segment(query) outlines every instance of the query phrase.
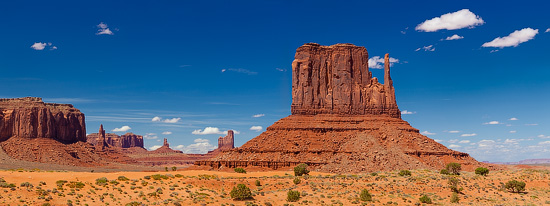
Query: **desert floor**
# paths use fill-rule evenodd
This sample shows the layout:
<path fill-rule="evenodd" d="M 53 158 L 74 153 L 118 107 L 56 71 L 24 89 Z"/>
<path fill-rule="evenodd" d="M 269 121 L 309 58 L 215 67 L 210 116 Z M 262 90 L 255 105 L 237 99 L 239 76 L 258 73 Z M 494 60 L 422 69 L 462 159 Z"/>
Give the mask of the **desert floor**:
<path fill-rule="evenodd" d="M 242 173 L 198 170 L 191 170 L 163 172 L 122 172 L 102 173 L 26 170 L 0 170 L 0 176 L 5 182 L 0 184 L 6 187 L 0 189 L 0 205 L 126 205 L 130 203 L 137 205 L 297 205 L 422 205 L 418 198 L 425 194 L 432 199 L 434 205 L 454 205 L 450 202 L 451 192 L 447 183 L 449 175 L 443 175 L 434 170 L 412 170 L 412 176 L 399 176 L 398 171 L 356 175 L 341 175 L 312 172 L 306 177 L 300 177 L 301 182 L 295 185 L 293 173 L 289 167 L 288 171 L 266 171 Z M 501 171 L 492 171 L 485 177 L 469 172 L 463 172 L 457 177 L 460 181 L 459 187 L 465 188 L 460 196 L 459 205 L 541 205 L 550 204 L 550 174 L 549 167 L 516 167 Z M 241 183 L 247 185 L 252 191 L 253 199 L 239 201 L 231 199 L 229 194 L 233 187 Z M 512 179 L 523 181 L 527 184 L 525 193 L 512 193 L 505 190 L 502 185 Z M 296 202 L 286 202 L 287 193 L 290 189 L 299 191 L 302 197 Z M 373 197 L 373 201 L 363 202 L 359 200 L 359 194 L 362 189 L 367 189 Z M 108 178 L 108 183 L 101 185 L 96 184 L 96 180 L 103 177 Z M 6 186 L 10 184 L 14 184 L 13 189 Z M 256 180 L 260 181 L 260 186 L 256 186 Z"/>

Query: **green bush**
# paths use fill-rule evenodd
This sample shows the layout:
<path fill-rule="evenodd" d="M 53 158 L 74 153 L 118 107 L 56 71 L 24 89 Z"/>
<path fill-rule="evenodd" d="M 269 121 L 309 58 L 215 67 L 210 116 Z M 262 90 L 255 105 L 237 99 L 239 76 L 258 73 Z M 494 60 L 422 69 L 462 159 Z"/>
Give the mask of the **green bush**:
<path fill-rule="evenodd" d="M 401 170 L 399 173 L 400 176 L 411 176 L 412 172 L 411 174 L 411 171 L 407 170 Z"/>
<path fill-rule="evenodd" d="M 171 168 L 173 172 L 174 171 L 177 171 L 177 166 L 176 168 L 175 166 Z"/>
<path fill-rule="evenodd" d="M 231 198 L 235 199 L 236 200 L 243 200 L 250 199 L 252 196 L 251 190 L 245 185 L 243 184 L 239 184 L 235 187 L 234 187 L 230 193 Z"/>
<path fill-rule="evenodd" d="M 294 170 L 295 176 L 299 176 L 308 175 L 310 171 L 307 168 L 307 164 L 303 163 L 300 164 L 293 168 L 295 169 Z"/>
<path fill-rule="evenodd" d="M 423 196 L 419 198 L 420 202 L 428 204 L 431 204 L 432 202 L 431 197 L 430 199 L 427 195 L 423 195 Z"/>
<path fill-rule="evenodd" d="M 301 183 L 301 179 L 297 177 L 293 180 L 294 185 L 295 183 L 296 185 Z"/>
<path fill-rule="evenodd" d="M 456 177 L 453 177 L 449 178 L 448 182 L 449 188 L 450 188 L 452 192 L 456 193 L 460 193 L 463 189 L 464 188 L 458 188 L 458 184 L 460 183 L 459 179 L 455 178 Z"/>
<path fill-rule="evenodd" d="M 85 185 L 84 183 L 80 182 L 75 182 L 73 181 L 68 184 L 66 185 L 70 188 L 79 188 L 79 189 L 84 187 Z"/>
<path fill-rule="evenodd" d="M 165 175 L 157 174 L 153 175 L 150 177 L 153 178 L 155 180 L 168 179 L 169 177 Z"/>
<path fill-rule="evenodd" d="M 245 173 L 246 175 L 246 170 L 242 168 L 235 168 L 234 171 L 238 173 Z"/>
<path fill-rule="evenodd" d="M 256 186 L 261 186 L 260 180 L 256 180 L 255 183 Z"/>
<path fill-rule="evenodd" d="M 120 181 L 127 181 L 130 179 L 124 176 L 119 176 L 117 179 Z"/>
<path fill-rule="evenodd" d="M 440 174 L 449 175 L 450 174 L 448 170 L 446 169 L 442 169 L 440 172 Z"/>
<path fill-rule="evenodd" d="M 34 186 L 30 183 L 28 182 L 24 182 L 20 184 L 20 187 L 25 187 L 30 188 L 28 187 L 32 188 Z"/>
<path fill-rule="evenodd" d="M 375 172 L 373 172 L 372 171 L 371 176 L 377 176 L 379 174 Z"/>
<path fill-rule="evenodd" d="M 289 202 L 297 202 L 300 198 L 300 193 L 297 191 L 289 190 L 287 194 L 287 199 L 285 199 Z"/>
<path fill-rule="evenodd" d="M 515 180 L 511 180 L 505 184 L 505 188 L 511 192 L 516 193 L 517 193 L 521 192 L 525 190 L 526 183 L 524 182 L 519 181 Z"/>
<path fill-rule="evenodd" d="M 451 196 L 450 202 L 453 203 L 458 203 L 460 199 L 459 198 L 458 193 L 454 192 L 453 193 Z"/>
<path fill-rule="evenodd" d="M 448 170 L 450 174 L 457 175 L 459 175 L 461 170 L 461 165 L 458 163 L 453 163 L 455 162 L 451 163 L 450 163 L 446 165 L 446 169 Z"/>
<path fill-rule="evenodd" d="M 107 185 L 109 181 L 108 180 L 106 177 L 103 177 L 96 179 L 96 185 L 102 186 Z"/>
<path fill-rule="evenodd" d="M 140 206 L 143 204 L 141 202 L 134 201 L 132 202 L 128 203 L 124 206 Z"/>
<path fill-rule="evenodd" d="M 487 176 L 488 172 L 489 174 L 489 169 L 482 167 L 480 167 L 475 170 L 475 174 L 481 175 L 483 176 Z"/>
<path fill-rule="evenodd" d="M 363 189 L 360 194 L 360 200 L 363 201 L 372 201 L 372 195 L 369 193 L 367 189 Z"/>

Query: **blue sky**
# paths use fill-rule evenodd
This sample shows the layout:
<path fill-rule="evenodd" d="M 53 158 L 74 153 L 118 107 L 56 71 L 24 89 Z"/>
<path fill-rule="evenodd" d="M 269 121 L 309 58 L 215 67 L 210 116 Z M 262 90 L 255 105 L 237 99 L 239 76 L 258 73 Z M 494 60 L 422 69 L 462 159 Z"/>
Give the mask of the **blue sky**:
<path fill-rule="evenodd" d="M 106 1 L 77 2 L 73 1 L 5 1 L 0 3 L 0 22 L 4 30 L 0 34 L 0 97 L 38 96 L 49 102 L 71 103 L 85 113 L 88 133 L 96 132 L 101 123 L 108 131 L 131 132 L 146 136 L 145 144 L 147 148 L 162 144 L 162 138 L 168 138 L 171 146 L 189 152 L 204 152 L 215 147 L 217 138 L 229 129 L 236 130 L 236 147 L 258 135 L 274 122 L 290 114 L 291 93 L 291 64 L 296 48 L 309 41 L 331 46 L 336 43 L 350 43 L 366 47 L 371 58 L 388 54 L 399 61 L 391 67 L 399 108 L 404 111 L 403 118 L 428 136 L 455 150 L 467 152 L 479 161 L 516 161 L 529 158 L 550 158 L 550 94 L 550 50 L 550 14 L 545 1 L 524 1 L 520 3 L 465 1 L 456 2 L 440 1 L 378 1 L 374 2 L 360 1 L 137 1 L 130 3 Z M 383 71 L 371 64 L 372 73 L 381 79 Z"/>

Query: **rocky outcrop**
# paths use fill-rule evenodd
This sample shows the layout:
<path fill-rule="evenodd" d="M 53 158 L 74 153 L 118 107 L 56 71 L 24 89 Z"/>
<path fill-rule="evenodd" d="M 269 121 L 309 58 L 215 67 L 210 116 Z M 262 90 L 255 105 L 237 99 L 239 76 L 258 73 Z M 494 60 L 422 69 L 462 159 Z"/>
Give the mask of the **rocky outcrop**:
<path fill-rule="evenodd" d="M 386 54 L 385 76 L 383 85 L 378 82 L 377 78 L 373 78 L 368 66 L 368 54 L 366 48 L 348 44 L 338 44 L 330 46 L 321 46 L 315 43 L 310 43 L 297 48 L 295 59 L 292 63 L 293 76 L 292 87 L 292 100 L 291 110 L 292 114 L 312 115 L 319 114 L 362 115 L 368 114 L 379 115 L 386 115 L 396 118 L 400 118 L 400 111 L 397 106 L 395 98 L 395 93 L 390 75 L 389 58 Z"/>
<path fill-rule="evenodd" d="M 105 136 L 105 143 L 109 146 L 117 148 L 128 148 L 137 147 L 144 148 L 143 136 L 134 134 L 132 133 L 127 133 L 123 135 L 119 136 L 115 134 L 111 133 L 106 133 Z M 100 133 L 94 133 L 87 135 L 87 142 L 92 144 L 94 145 L 98 145 L 98 143 L 101 138 L 101 132 L 102 128 L 100 128 Z"/>
<path fill-rule="evenodd" d="M 219 137 L 218 140 L 218 149 L 221 150 L 226 150 L 233 149 L 234 147 L 234 131 L 232 130 L 228 130 L 228 134 L 224 137 Z"/>
<path fill-rule="evenodd" d="M 153 154 L 166 153 L 183 153 L 182 151 L 178 150 L 174 150 L 170 148 L 169 143 L 168 143 L 166 138 L 164 138 L 163 146 L 153 151 L 148 152 Z"/>
<path fill-rule="evenodd" d="M 81 141 L 86 141 L 85 115 L 69 104 L 44 103 L 41 98 L 33 97 L 24 97 L 26 98 L 6 99 L 0 99 L 0 141 L 4 141 L 12 137 L 31 138 L 47 138 L 56 140 L 63 143 L 73 143 Z"/>
<path fill-rule="evenodd" d="M 467 154 L 451 150 L 429 138 L 420 134 L 419 131 L 400 118 L 400 112 L 397 106 L 393 82 L 390 76 L 389 55 L 385 55 L 385 74 L 383 86 L 368 72 L 368 57 L 366 49 L 349 44 L 341 44 L 326 46 L 310 43 L 298 48 L 293 65 L 292 114 L 274 123 L 264 132 L 238 148 L 224 151 L 211 159 L 194 162 L 200 166 L 206 165 L 215 168 L 257 166 L 275 169 L 294 166 L 300 163 L 305 163 L 319 171 L 338 173 L 347 172 L 353 173 L 405 169 L 440 169 L 450 162 L 460 162 L 465 170 L 472 170 L 483 163 L 478 162 Z"/>
<path fill-rule="evenodd" d="M 120 136 L 120 147 L 125 148 L 135 147 L 139 147 L 143 148 L 144 146 L 143 136 L 134 134 L 132 133 L 127 133 L 125 134 Z"/>

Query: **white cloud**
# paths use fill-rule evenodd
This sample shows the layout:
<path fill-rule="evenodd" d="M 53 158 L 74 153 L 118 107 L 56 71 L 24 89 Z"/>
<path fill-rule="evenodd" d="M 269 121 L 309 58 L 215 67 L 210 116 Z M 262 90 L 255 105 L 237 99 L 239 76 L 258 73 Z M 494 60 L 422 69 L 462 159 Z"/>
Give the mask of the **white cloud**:
<path fill-rule="evenodd" d="M 513 133 L 511 134 L 516 133 L 517 133 L 517 131 L 513 130 L 514 131 L 509 131 L 509 133 Z"/>
<path fill-rule="evenodd" d="M 162 132 L 163 135 L 168 135 L 172 134 L 172 132 L 168 131 Z"/>
<path fill-rule="evenodd" d="M 546 29 L 545 33 L 546 33 L 550 32 L 550 28 Z"/>
<path fill-rule="evenodd" d="M 534 38 L 538 33 L 538 29 L 526 28 L 525 28 L 521 30 L 517 30 L 513 32 L 509 35 L 504 37 L 498 37 L 491 41 L 492 42 L 487 42 L 482 45 L 482 47 L 499 47 L 497 48 L 511 47 L 511 46 L 515 47 L 522 43 L 526 42 Z"/>
<path fill-rule="evenodd" d="M 183 145 L 179 145 L 174 148 L 183 151 L 184 153 L 199 154 L 204 154 L 208 152 L 217 148 L 218 147 L 211 144 L 210 144 L 209 140 L 200 138 L 194 140 L 195 143 L 187 146 Z"/>
<path fill-rule="evenodd" d="M 426 135 L 434 135 L 437 133 L 432 133 L 428 131 L 425 131 L 421 132 L 421 134 Z"/>
<path fill-rule="evenodd" d="M 456 139 L 452 139 L 452 140 L 447 141 L 452 144 L 456 143 L 460 140 Z"/>
<path fill-rule="evenodd" d="M 465 38 L 462 36 L 460 36 L 456 34 L 455 34 L 451 36 L 450 36 L 443 40 L 457 40 Z"/>
<path fill-rule="evenodd" d="M 414 111 L 402 110 L 404 111 L 401 111 L 402 116 L 403 115 L 416 114 L 416 112 Z"/>
<path fill-rule="evenodd" d="M 435 51 L 435 47 L 432 46 L 434 45 L 428 45 L 430 46 L 426 46 L 419 48 L 418 48 L 414 51 L 421 51 L 419 50 L 430 51 Z"/>
<path fill-rule="evenodd" d="M 131 129 L 131 127 L 127 126 L 123 126 L 120 128 L 116 128 L 111 131 L 115 132 L 125 132 Z"/>
<path fill-rule="evenodd" d="M 492 125 L 501 124 L 499 121 L 491 121 L 483 124 L 488 124 Z"/>
<path fill-rule="evenodd" d="M 516 144 L 521 140 L 515 139 L 507 139 L 503 142 L 506 144 Z"/>
<path fill-rule="evenodd" d="M 257 118 L 265 116 L 265 114 L 256 114 L 251 117 L 256 118 Z"/>
<path fill-rule="evenodd" d="M 435 139 L 433 140 L 439 143 L 444 142 L 444 141 L 439 139 Z"/>
<path fill-rule="evenodd" d="M 470 137 L 478 135 L 475 133 L 470 133 L 472 134 L 462 134 L 461 137 Z"/>
<path fill-rule="evenodd" d="M 374 69 L 382 69 L 384 68 L 383 64 L 385 60 L 381 57 L 379 56 L 375 56 L 373 57 L 368 59 L 368 64 L 369 68 Z M 390 66 L 393 66 L 395 62 L 396 63 L 399 63 L 399 59 L 398 59 L 391 57 L 389 58 Z"/>
<path fill-rule="evenodd" d="M 102 22 L 96 26 L 99 28 L 97 33 L 95 34 L 98 35 L 105 35 L 103 34 L 110 35 L 114 35 L 114 34 L 108 27 L 108 25 Z"/>
<path fill-rule="evenodd" d="M 550 136 L 546 136 L 541 134 L 541 135 L 536 136 L 540 138 L 546 138 L 544 139 L 549 138 L 550 138 Z"/>
<path fill-rule="evenodd" d="M 151 146 L 149 149 L 150 151 L 155 150 L 161 147 L 161 145 L 153 145 L 155 146 Z"/>
<path fill-rule="evenodd" d="M 250 130 L 259 132 L 260 131 L 264 128 L 261 126 L 252 126 L 250 129 Z"/>
<path fill-rule="evenodd" d="M 44 43 L 40 42 L 36 42 L 29 48 L 33 48 L 32 49 L 40 51 L 45 49 L 45 48 L 49 47 L 49 50 L 55 50 L 58 48 L 51 43 L 52 42 Z"/>
<path fill-rule="evenodd" d="M 448 131 L 448 133 L 459 133 L 461 131 L 453 130 L 452 131 Z"/>
<path fill-rule="evenodd" d="M 217 134 L 227 134 L 227 131 L 222 131 L 218 129 L 220 128 L 214 127 L 207 127 L 203 130 L 199 129 L 192 132 L 192 134 L 196 135 L 200 135 Z M 240 134 L 240 132 L 235 130 L 233 130 L 234 132 L 234 134 Z"/>
<path fill-rule="evenodd" d="M 542 141 L 544 142 L 540 142 L 537 144 L 542 145 L 550 144 L 550 141 Z"/>
<path fill-rule="evenodd" d="M 256 72 L 241 68 L 234 69 L 236 68 L 229 68 L 227 69 L 222 69 L 221 71 L 222 73 L 228 71 L 236 72 L 238 73 L 242 73 L 250 75 L 255 75 L 258 73 Z"/>
<path fill-rule="evenodd" d="M 163 122 L 168 123 L 176 123 L 180 121 L 182 119 L 180 118 L 173 118 L 171 119 L 167 119 L 163 120 Z"/>
<path fill-rule="evenodd" d="M 465 144 L 470 143 L 470 140 L 464 140 L 457 142 L 460 143 Z"/>
<path fill-rule="evenodd" d="M 447 147 L 451 148 L 459 148 L 462 146 L 458 145 L 452 144 Z"/>
<path fill-rule="evenodd" d="M 157 116 L 156 116 L 151 120 L 154 122 L 162 121 L 161 120 L 161 118 Z"/>
<path fill-rule="evenodd" d="M 157 137 L 156 133 L 145 133 L 147 134 L 143 137 L 146 139 L 158 139 L 158 135 Z"/>
<path fill-rule="evenodd" d="M 437 17 L 427 20 L 420 24 L 415 28 L 417 31 L 432 32 L 445 29 L 448 30 L 455 30 L 465 28 L 473 28 L 476 26 L 481 25 L 485 23 L 482 18 L 473 13 L 468 9 L 463 9 L 456 12 L 444 14 L 439 17 Z"/>
<path fill-rule="evenodd" d="M 513 121 L 519 120 L 517 118 L 513 117 L 508 120 Z"/>
<path fill-rule="evenodd" d="M 493 140 L 480 140 L 482 141 L 478 142 L 478 146 L 481 147 L 489 147 L 495 144 L 496 142 Z"/>

